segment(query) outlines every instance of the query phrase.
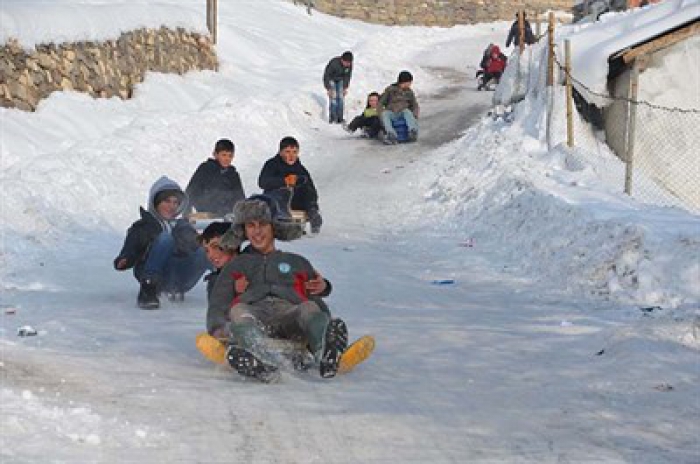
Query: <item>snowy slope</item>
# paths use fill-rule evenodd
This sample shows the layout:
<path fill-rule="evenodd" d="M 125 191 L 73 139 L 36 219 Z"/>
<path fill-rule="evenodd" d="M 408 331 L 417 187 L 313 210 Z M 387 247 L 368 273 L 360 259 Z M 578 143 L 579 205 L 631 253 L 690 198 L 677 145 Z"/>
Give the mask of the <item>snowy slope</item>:
<path fill-rule="evenodd" d="M 491 95 L 474 90 L 473 74 L 485 44 L 504 41 L 508 23 L 442 29 L 384 27 L 313 14 L 286 1 L 220 2 L 220 71 L 176 76 L 150 75 L 131 101 L 97 100 L 75 93 L 55 93 L 32 114 L 2 108 L 1 319 L 0 459 L 9 462 L 335 462 L 696 462 L 700 458 L 698 390 L 700 219 L 679 209 L 649 207 L 622 196 L 610 175 L 623 169 L 609 151 L 579 122 L 581 146 L 572 153 L 559 146 L 548 152 L 541 130 L 542 102 L 536 95 L 520 104 L 512 124 L 485 118 Z M 325 382 L 312 375 L 285 373 L 282 384 L 267 386 L 250 383 L 201 359 L 193 346 L 194 335 L 204 327 L 205 297 L 201 285 L 180 305 L 165 303 L 162 311 L 144 312 L 135 308 L 136 284 L 130 274 L 113 272 L 111 262 L 151 183 L 163 173 L 184 184 L 218 138 L 230 137 L 237 145 L 235 162 L 248 193 L 255 193 L 258 171 L 284 135 L 296 135 L 319 190 L 326 225 L 320 237 L 286 244 L 281 248 L 305 254 L 335 284 L 329 306 L 348 322 L 352 336 L 374 332 L 379 344 L 373 359 L 351 374 Z M 338 127 L 326 125 L 321 73 L 328 58 L 351 48 L 357 57 L 351 90 L 349 116 L 361 111 L 366 94 L 390 84 L 402 68 L 411 70 L 423 109 L 419 144 L 388 148 L 349 136 Z M 98 36 L 113 33 L 107 27 L 81 28 L 74 23 L 76 5 L 66 1 L 51 11 L 56 34 L 74 30 Z M 201 5 L 195 1 L 153 4 L 165 25 L 185 17 L 202 18 Z M 132 10 L 113 10 L 123 28 L 140 20 Z M 2 16 L 22 24 L 15 2 L 2 2 Z M 28 323 L 40 331 L 37 337 L 17 338 L 15 329 Z M 28 31 L 23 44 L 44 38 Z M 432 285 L 435 279 L 454 279 L 453 285 Z"/>

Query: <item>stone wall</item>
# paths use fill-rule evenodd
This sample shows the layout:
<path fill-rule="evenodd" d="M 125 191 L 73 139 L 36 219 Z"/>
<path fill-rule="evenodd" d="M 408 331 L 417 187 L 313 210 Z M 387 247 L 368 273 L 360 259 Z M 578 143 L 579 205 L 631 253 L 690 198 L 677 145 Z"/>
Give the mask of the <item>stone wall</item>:
<path fill-rule="evenodd" d="M 209 38 L 200 34 L 188 32 L 183 29 L 174 30 L 163 27 L 159 29 L 140 29 L 122 34 L 118 39 L 101 42 L 81 42 L 37 45 L 34 50 L 25 50 L 16 41 L 10 41 L 0 47 L 0 106 L 33 111 L 41 99 L 45 98 L 52 92 L 58 90 L 74 90 L 88 93 L 96 97 L 108 97 L 117 96 L 123 99 L 130 98 L 135 85 L 143 80 L 147 71 L 182 74 L 190 70 L 217 69 L 218 63 L 214 48 Z"/>
<path fill-rule="evenodd" d="M 319 11 L 337 16 L 390 25 L 403 25 L 452 26 L 456 24 L 469 24 L 502 20 L 513 20 L 517 11 L 521 9 L 533 15 L 537 11 L 545 11 L 549 9 L 567 11 L 571 10 L 575 0 L 415 0 L 314 0 L 315 6 Z"/>

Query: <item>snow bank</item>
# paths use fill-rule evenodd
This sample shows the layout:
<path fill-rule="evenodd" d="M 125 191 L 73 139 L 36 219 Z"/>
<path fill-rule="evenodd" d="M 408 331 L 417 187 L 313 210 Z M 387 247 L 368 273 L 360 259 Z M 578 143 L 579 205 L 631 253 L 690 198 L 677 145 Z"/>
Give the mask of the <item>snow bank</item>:
<path fill-rule="evenodd" d="M 528 49 L 520 64 L 515 53 L 493 98 L 499 104 L 525 98 L 514 109 L 511 123 L 486 119 L 448 151 L 435 181 L 426 187 L 428 199 L 436 203 L 440 214 L 448 214 L 454 230 L 465 230 L 501 253 L 519 271 L 562 290 L 601 296 L 627 304 L 696 307 L 700 299 L 700 217 L 679 208 L 667 208 L 641 204 L 622 194 L 625 166 L 600 139 L 593 128 L 575 113 L 574 120 L 576 148 L 570 150 L 565 143 L 564 90 L 558 86 L 552 90 L 553 107 L 550 151 L 546 144 L 547 92 L 545 85 L 546 51 L 542 43 Z M 688 50 L 685 46 L 670 55 L 664 68 L 657 67 L 646 85 L 648 93 L 665 97 L 665 103 L 683 98 L 684 92 L 668 92 L 667 78 L 684 72 L 674 66 L 684 62 L 675 58 Z M 650 184 L 641 186 L 645 192 L 655 192 L 656 197 L 648 200 L 662 204 L 678 204 L 678 200 Z M 680 165 L 674 150 L 667 164 Z M 697 91 L 685 101 L 697 101 Z"/>

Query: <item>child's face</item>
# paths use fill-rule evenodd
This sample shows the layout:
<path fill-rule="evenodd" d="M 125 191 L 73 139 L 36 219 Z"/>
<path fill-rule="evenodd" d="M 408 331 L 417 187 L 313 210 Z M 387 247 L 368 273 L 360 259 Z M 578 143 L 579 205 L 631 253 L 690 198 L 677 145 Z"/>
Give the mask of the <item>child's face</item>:
<path fill-rule="evenodd" d="M 203 244 L 208 260 L 218 269 L 220 269 L 233 259 L 237 254 L 235 251 L 225 250 L 220 247 L 220 237 L 214 237 Z"/>
<path fill-rule="evenodd" d="M 274 250 L 274 233 L 273 231 L 272 224 L 258 221 L 250 221 L 245 224 L 245 233 L 252 247 L 263 254 L 267 254 Z"/>
<path fill-rule="evenodd" d="M 409 89 L 410 89 L 412 85 L 412 81 L 407 81 L 409 82 L 403 82 L 399 83 L 399 87 L 404 90 Z"/>
<path fill-rule="evenodd" d="M 164 200 L 159 203 L 156 207 L 156 211 L 162 218 L 167 219 L 173 219 L 177 214 L 180 205 L 180 201 L 177 196 L 169 196 Z"/>
<path fill-rule="evenodd" d="M 214 157 L 221 166 L 225 168 L 231 166 L 234 155 L 233 151 L 220 151 L 214 153 Z"/>
<path fill-rule="evenodd" d="M 299 156 L 299 148 L 292 146 L 288 146 L 280 151 L 280 157 L 289 165 L 293 165 L 297 160 Z"/>
<path fill-rule="evenodd" d="M 377 108 L 379 100 L 380 99 L 376 96 L 372 96 L 368 98 L 368 103 L 371 108 Z"/>

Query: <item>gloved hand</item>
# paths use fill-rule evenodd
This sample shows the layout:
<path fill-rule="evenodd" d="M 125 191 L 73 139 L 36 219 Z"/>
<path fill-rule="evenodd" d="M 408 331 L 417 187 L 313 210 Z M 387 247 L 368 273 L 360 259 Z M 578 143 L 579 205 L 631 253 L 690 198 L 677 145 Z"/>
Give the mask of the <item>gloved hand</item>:
<path fill-rule="evenodd" d="M 288 174 L 288 175 L 284 177 L 285 183 L 288 186 L 292 186 L 296 185 L 297 181 L 297 175 L 293 174 Z"/>

